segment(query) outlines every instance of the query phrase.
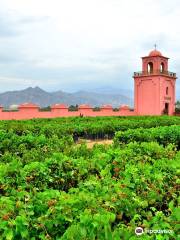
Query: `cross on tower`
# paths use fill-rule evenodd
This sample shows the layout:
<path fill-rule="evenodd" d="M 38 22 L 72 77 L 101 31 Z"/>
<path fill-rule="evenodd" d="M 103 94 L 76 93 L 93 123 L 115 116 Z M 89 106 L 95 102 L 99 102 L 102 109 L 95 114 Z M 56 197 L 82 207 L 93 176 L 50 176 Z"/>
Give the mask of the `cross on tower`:
<path fill-rule="evenodd" d="M 154 44 L 155 49 L 156 51 L 157 45 L 157 44 Z"/>

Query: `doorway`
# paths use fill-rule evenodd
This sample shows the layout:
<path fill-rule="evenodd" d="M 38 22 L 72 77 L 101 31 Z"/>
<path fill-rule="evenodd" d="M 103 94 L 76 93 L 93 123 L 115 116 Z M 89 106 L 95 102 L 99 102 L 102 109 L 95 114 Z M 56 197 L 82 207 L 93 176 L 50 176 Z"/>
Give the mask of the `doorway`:
<path fill-rule="evenodd" d="M 165 103 L 164 113 L 165 115 L 169 115 L 169 103 Z"/>

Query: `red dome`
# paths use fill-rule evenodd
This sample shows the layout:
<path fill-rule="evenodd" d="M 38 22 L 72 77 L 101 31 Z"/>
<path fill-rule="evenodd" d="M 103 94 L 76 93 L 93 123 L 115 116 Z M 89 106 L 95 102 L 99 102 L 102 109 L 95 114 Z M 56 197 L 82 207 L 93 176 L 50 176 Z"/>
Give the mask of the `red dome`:
<path fill-rule="evenodd" d="M 150 52 L 149 55 L 150 56 L 152 57 L 157 56 L 162 56 L 161 52 L 157 50 L 154 50 Z"/>

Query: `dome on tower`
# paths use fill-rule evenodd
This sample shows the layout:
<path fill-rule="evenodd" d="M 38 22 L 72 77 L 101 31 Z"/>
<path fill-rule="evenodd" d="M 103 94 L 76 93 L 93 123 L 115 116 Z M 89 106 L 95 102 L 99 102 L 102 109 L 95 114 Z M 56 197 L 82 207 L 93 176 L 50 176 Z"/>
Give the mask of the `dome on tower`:
<path fill-rule="evenodd" d="M 155 49 L 156 50 L 151 51 L 149 54 L 150 57 L 158 56 L 162 56 L 161 52 Z"/>

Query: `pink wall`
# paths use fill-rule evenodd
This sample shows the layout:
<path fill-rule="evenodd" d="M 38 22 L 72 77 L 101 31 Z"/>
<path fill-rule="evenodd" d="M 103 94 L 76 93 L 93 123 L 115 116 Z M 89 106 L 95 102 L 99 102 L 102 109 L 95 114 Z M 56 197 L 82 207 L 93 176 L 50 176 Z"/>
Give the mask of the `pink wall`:
<path fill-rule="evenodd" d="M 165 77 L 167 78 L 161 78 L 161 83 L 160 98 L 161 96 L 160 110 L 162 111 L 165 105 L 165 103 L 168 103 L 169 105 L 169 115 L 173 115 L 175 110 L 175 80 L 171 78 Z M 168 88 L 168 92 L 166 94 L 166 88 Z"/>
<path fill-rule="evenodd" d="M 156 107 L 155 100 L 156 96 L 155 95 L 157 91 L 157 86 L 155 85 L 156 83 L 150 78 L 142 78 L 137 80 L 136 79 L 135 86 L 136 84 L 137 93 L 135 109 L 137 110 L 137 112 L 143 115 L 149 114 L 153 114 L 154 113 L 155 115 L 158 114 Z"/>
<path fill-rule="evenodd" d="M 52 106 L 51 107 L 51 111 L 47 111 L 45 112 L 39 111 L 39 106 L 36 105 L 31 103 L 26 103 L 21 105 L 20 104 L 18 111 L 14 112 L 15 111 L 5 112 L 4 113 L 2 106 L 0 106 L 0 120 L 21 120 L 25 119 L 42 118 L 48 118 L 63 117 L 76 116 L 80 116 L 80 114 L 84 116 L 93 116 L 91 117 L 100 116 L 131 116 L 135 115 L 135 112 L 130 110 L 128 106 L 121 106 L 117 112 L 113 111 L 113 107 L 109 105 L 105 105 L 101 107 L 100 111 L 93 111 L 92 107 L 88 105 L 80 105 L 78 111 L 68 111 L 68 107 L 66 105 L 60 104 L 56 104 Z"/>
<path fill-rule="evenodd" d="M 175 110 L 175 79 L 169 78 L 171 77 L 155 76 L 146 76 L 142 77 L 135 77 L 135 111 L 140 115 L 160 115 L 162 114 L 165 107 L 165 103 L 169 103 L 169 115 L 173 115 Z M 166 88 L 168 88 L 168 94 L 166 94 Z"/>

